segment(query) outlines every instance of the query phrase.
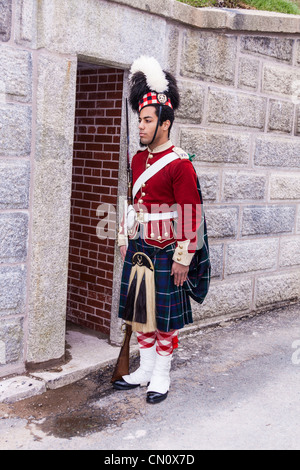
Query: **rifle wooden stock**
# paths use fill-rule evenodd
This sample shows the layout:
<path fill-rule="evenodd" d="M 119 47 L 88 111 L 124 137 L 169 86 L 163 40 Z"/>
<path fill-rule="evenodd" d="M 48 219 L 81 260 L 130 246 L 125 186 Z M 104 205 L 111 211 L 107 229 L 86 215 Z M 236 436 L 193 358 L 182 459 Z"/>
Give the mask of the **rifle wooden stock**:
<path fill-rule="evenodd" d="M 126 326 L 123 343 L 119 355 L 115 368 L 111 381 L 112 383 L 116 381 L 117 380 L 121 380 L 123 375 L 128 375 L 129 373 L 129 359 L 130 345 L 130 341 L 132 334 L 132 326 L 128 324 L 126 324 Z"/>

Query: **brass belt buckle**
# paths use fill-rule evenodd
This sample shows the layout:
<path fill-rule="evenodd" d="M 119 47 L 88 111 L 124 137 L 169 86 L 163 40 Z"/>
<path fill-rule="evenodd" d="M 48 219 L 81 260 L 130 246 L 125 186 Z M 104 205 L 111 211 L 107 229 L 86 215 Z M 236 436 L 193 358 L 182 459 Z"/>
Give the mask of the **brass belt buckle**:
<path fill-rule="evenodd" d="M 139 223 L 143 223 L 144 221 L 144 213 L 139 211 L 138 213 L 137 211 L 137 220 Z"/>

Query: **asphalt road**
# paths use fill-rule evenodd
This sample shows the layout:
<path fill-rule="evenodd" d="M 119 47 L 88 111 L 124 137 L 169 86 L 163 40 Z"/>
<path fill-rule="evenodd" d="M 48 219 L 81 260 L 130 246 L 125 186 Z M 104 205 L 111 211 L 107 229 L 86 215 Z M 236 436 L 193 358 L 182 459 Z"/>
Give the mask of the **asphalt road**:
<path fill-rule="evenodd" d="M 174 353 L 171 388 L 167 400 L 157 405 L 146 405 L 146 388 L 141 388 L 125 392 L 114 391 L 110 384 L 111 368 L 107 368 L 69 386 L 9 405 L 0 404 L 0 450 L 103 450 L 108 459 L 118 458 L 124 450 L 131 452 L 141 449 L 150 451 L 169 450 L 176 456 L 179 450 L 192 455 L 197 450 L 300 450 L 300 305 L 295 305 L 254 317 L 227 323 L 217 327 L 203 329 L 181 339 L 178 350 Z M 130 466 L 137 466 L 133 460 Z M 135 359 L 131 367 L 137 365 Z"/>

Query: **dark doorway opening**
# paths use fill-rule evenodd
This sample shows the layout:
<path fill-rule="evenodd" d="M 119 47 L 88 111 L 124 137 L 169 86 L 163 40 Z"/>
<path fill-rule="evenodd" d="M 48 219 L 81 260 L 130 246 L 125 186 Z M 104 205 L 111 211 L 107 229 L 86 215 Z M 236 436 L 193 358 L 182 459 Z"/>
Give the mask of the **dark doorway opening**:
<path fill-rule="evenodd" d="M 118 182 L 121 126 L 122 100 L 124 72 L 122 70 L 84 63 L 78 64 L 75 125 L 71 206 L 69 262 L 67 308 L 67 320 L 78 325 L 109 335 L 111 318 L 114 254 L 115 240 L 111 238 L 100 239 L 97 235 L 97 226 L 99 222 L 99 206 L 106 204 L 117 207 Z"/>

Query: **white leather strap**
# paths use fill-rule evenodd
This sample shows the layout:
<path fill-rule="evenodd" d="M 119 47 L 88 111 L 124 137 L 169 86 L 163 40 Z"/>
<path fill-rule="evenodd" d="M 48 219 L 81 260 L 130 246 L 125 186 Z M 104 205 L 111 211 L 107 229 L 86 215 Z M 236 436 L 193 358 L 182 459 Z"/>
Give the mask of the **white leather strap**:
<path fill-rule="evenodd" d="M 134 200 L 136 195 L 141 188 L 142 184 L 146 182 L 148 180 L 164 167 L 173 161 L 181 157 L 174 152 L 171 152 L 156 162 L 144 171 L 136 181 L 133 187 L 133 193 L 132 191 L 133 198 L 133 202 Z"/>
<path fill-rule="evenodd" d="M 157 213 L 138 213 L 138 219 L 141 223 L 141 218 L 143 222 L 166 220 L 176 218 L 178 217 L 178 212 L 176 211 L 171 211 L 173 212 Z"/>

